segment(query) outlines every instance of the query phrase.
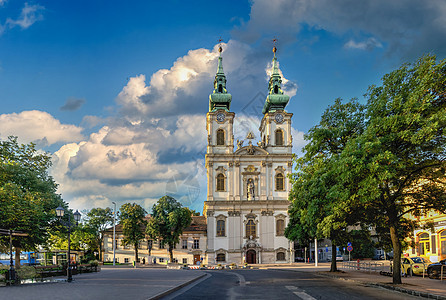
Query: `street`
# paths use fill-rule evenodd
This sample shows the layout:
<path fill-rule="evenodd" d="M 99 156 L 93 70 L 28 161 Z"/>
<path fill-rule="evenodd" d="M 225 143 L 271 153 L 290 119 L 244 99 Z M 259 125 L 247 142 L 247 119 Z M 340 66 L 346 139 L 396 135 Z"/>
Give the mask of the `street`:
<path fill-rule="evenodd" d="M 162 299 L 211 299 L 215 300 L 220 299 L 302 299 L 306 300 L 317 299 L 405 299 L 416 299 L 414 297 L 380 288 L 365 286 L 350 282 L 317 276 L 307 272 L 297 272 L 281 270 L 235 270 L 231 271 L 207 271 L 208 276 Z"/>
<path fill-rule="evenodd" d="M 364 286 L 358 283 L 318 276 L 311 272 L 297 272 L 290 270 L 253 269 L 249 270 L 174 270 L 141 268 L 137 269 L 127 268 L 109 268 L 97 273 L 75 275 L 72 284 L 62 281 L 51 283 L 29 284 L 0 288 L 0 299 L 16 300 L 22 299 L 150 299 L 183 285 L 183 287 L 161 299 L 306 299 L 405 299 L 411 299 L 411 296 L 375 287 Z"/>

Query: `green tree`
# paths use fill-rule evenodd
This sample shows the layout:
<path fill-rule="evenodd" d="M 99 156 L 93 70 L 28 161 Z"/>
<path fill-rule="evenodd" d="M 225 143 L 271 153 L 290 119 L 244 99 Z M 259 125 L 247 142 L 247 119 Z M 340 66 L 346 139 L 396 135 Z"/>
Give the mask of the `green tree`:
<path fill-rule="evenodd" d="M 364 108 L 355 99 L 343 104 L 341 99 L 336 99 L 334 104 L 327 109 L 322 116 L 319 124 L 309 130 L 305 137 L 309 142 L 304 148 L 304 156 L 296 160 L 296 172 L 292 175 L 291 180 L 293 187 L 288 198 L 292 201 L 290 208 L 290 221 L 286 229 L 285 233 L 288 238 L 294 240 L 307 241 L 313 238 L 327 238 L 332 240 L 332 263 L 330 271 L 336 271 L 336 245 L 346 242 L 347 232 L 347 226 L 353 224 L 356 220 L 349 214 L 349 208 L 344 206 L 340 199 L 344 190 L 339 184 L 336 163 L 348 141 L 360 135 L 364 129 Z"/>
<path fill-rule="evenodd" d="M 374 244 L 371 238 L 370 231 L 367 229 L 362 229 L 358 230 L 351 230 L 349 233 L 351 243 L 352 241 L 353 250 L 351 254 L 353 258 L 372 258 L 374 255 Z"/>
<path fill-rule="evenodd" d="M 102 253 L 102 249 L 104 237 L 104 233 L 113 223 L 113 211 L 109 208 L 93 208 L 87 213 L 85 222 L 88 227 L 92 229 L 96 238 L 96 243 L 99 254 L 99 260 L 101 261 L 103 260 Z"/>
<path fill-rule="evenodd" d="M 342 154 L 338 166 L 342 171 L 342 178 L 350 193 L 343 199 L 355 208 L 355 213 L 363 216 L 365 222 L 373 224 L 378 228 L 387 228 L 390 236 L 394 253 L 393 284 L 401 284 L 401 268 L 400 261 L 402 250 L 402 242 L 412 230 L 413 222 L 408 218 L 409 214 L 420 216 L 432 209 L 445 212 L 446 208 L 445 178 L 446 168 L 445 137 L 446 113 L 446 60 L 437 63 L 435 56 L 424 56 L 414 64 L 406 64 L 383 77 L 381 86 L 371 86 L 368 91 L 367 113 L 368 123 L 365 132 L 354 140 L 349 142 Z"/>
<path fill-rule="evenodd" d="M 6 140 L 0 141 L 0 228 L 16 230 L 26 233 L 27 237 L 13 237 L 13 243 L 16 254 L 16 266 L 20 268 L 20 250 L 35 250 L 36 246 L 45 244 L 49 229 L 59 227 L 55 214 L 55 208 L 59 206 L 67 208 L 66 204 L 57 193 L 57 185 L 48 173 L 51 163 L 51 157 L 46 153 L 39 152 L 33 143 L 20 145 L 17 141 L 17 137 L 10 137 Z M 3 248 L 9 246 L 9 238 L 2 236 L 0 242 Z"/>
<path fill-rule="evenodd" d="M 149 220 L 146 232 L 152 239 L 157 239 L 169 245 L 169 249 L 170 261 L 173 262 L 173 250 L 175 246 L 179 241 L 179 236 L 182 234 L 183 230 L 191 224 L 191 211 L 187 208 L 183 208 L 181 204 L 172 197 L 168 196 L 163 196 L 153 205 L 152 212 L 152 216 Z"/>
<path fill-rule="evenodd" d="M 135 253 L 135 261 L 138 262 L 138 248 L 141 240 L 145 238 L 144 230 L 147 223 L 145 219 L 146 211 L 139 205 L 135 203 L 131 204 L 127 203 L 122 205 L 120 209 L 120 223 L 122 227 L 124 237 L 122 241 L 122 246 L 131 245 L 134 247 Z"/>

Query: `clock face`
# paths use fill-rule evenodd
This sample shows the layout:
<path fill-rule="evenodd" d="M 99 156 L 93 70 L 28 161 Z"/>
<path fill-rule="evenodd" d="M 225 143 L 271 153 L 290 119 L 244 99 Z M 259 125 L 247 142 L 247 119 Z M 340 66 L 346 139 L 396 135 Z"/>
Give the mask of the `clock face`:
<path fill-rule="evenodd" d="M 281 123 L 283 122 L 284 118 L 284 116 L 283 115 L 279 113 L 280 114 L 276 114 L 275 117 L 276 122 Z"/>
<path fill-rule="evenodd" d="M 221 113 L 218 113 L 216 117 L 217 121 L 219 122 L 223 122 L 225 119 L 225 114 Z"/>

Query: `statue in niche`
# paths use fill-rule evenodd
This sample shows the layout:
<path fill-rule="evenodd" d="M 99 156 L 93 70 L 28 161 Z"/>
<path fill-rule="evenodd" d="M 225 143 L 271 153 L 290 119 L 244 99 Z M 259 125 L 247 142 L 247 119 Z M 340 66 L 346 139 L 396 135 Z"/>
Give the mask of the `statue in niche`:
<path fill-rule="evenodd" d="M 255 190 L 254 181 L 251 177 L 248 181 L 247 189 L 248 191 L 248 200 L 253 200 L 255 199 L 255 195 L 254 190 Z"/>

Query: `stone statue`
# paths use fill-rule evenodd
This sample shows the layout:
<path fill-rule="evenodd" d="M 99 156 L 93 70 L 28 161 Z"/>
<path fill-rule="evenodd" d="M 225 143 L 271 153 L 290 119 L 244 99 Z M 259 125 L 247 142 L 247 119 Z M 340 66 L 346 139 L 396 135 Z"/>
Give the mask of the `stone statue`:
<path fill-rule="evenodd" d="M 251 179 L 249 179 L 248 182 L 248 200 L 254 200 L 255 198 L 254 187 L 255 189 L 254 185 L 254 181 Z"/>
<path fill-rule="evenodd" d="M 241 148 L 242 146 L 243 148 L 243 145 L 244 141 L 242 140 L 237 140 L 237 150 Z"/>

